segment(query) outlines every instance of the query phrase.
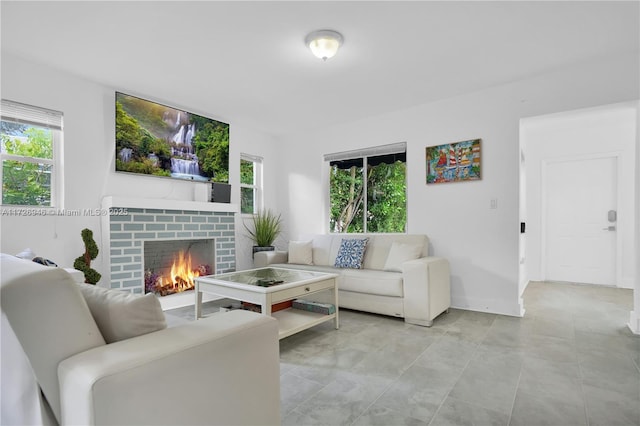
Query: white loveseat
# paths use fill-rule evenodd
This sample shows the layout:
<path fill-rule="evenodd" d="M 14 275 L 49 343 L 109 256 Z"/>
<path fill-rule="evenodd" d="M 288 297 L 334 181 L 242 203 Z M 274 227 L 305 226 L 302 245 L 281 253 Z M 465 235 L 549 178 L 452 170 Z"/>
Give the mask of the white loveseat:
<path fill-rule="evenodd" d="M 295 247 L 296 253 L 290 259 L 288 251 L 259 252 L 255 254 L 254 263 L 256 267 L 275 266 L 279 267 L 338 273 L 339 307 L 404 318 L 405 322 L 425 326 L 431 326 L 435 318 L 450 307 L 450 281 L 449 262 L 444 258 L 428 256 L 429 246 L 428 236 L 422 235 L 394 234 L 329 234 L 327 235 L 302 235 L 297 242 L 290 243 L 290 248 Z M 364 239 L 368 239 L 361 269 L 337 268 L 334 265 L 343 239 Z M 305 258 L 304 253 L 300 253 L 304 246 L 311 247 L 310 255 Z"/>
<path fill-rule="evenodd" d="M 107 290 L 102 304 L 99 293 L 92 301 L 63 268 L 53 268 L 1 254 L 2 352 L 2 424 L 139 425 L 201 425 L 280 424 L 279 346 L 277 321 L 269 317 L 246 311 L 237 311 L 216 315 L 180 326 L 165 328 L 163 312 L 159 330 L 109 343 L 106 320 L 123 321 L 122 310 L 98 313 L 95 309 L 104 310 L 108 298 L 123 292 Z M 139 316 L 124 324 L 125 328 L 141 328 Z"/>

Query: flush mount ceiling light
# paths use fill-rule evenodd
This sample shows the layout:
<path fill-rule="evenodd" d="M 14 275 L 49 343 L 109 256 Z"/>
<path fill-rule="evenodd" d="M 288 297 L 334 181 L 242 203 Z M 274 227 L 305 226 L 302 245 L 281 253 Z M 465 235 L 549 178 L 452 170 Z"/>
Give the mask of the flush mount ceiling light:
<path fill-rule="evenodd" d="M 305 43 L 310 49 L 315 56 L 325 61 L 335 55 L 343 42 L 343 38 L 341 34 L 335 31 L 329 30 L 320 30 L 310 33 L 305 39 Z"/>

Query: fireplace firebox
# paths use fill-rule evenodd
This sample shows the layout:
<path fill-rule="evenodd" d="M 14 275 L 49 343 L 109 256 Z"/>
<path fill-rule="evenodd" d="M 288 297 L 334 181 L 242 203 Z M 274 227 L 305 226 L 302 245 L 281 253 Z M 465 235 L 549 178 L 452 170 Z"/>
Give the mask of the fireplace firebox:
<path fill-rule="evenodd" d="M 194 279 L 199 276 L 211 275 L 215 269 L 215 239 L 197 239 L 193 240 L 162 240 L 144 241 L 143 250 L 145 278 L 145 293 L 151 292 L 161 296 L 165 296 L 191 290 L 195 287 Z"/>

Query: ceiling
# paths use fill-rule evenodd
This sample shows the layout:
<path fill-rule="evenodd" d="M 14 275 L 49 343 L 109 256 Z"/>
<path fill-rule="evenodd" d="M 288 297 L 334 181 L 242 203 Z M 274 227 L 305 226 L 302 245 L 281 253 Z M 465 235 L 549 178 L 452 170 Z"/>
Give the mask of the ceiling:
<path fill-rule="evenodd" d="M 10 54 L 67 71 L 118 90 L 275 135 L 299 132 L 351 121 L 529 77 L 584 62 L 640 51 L 639 1 L 537 2 L 429 1 L 389 2 L 344 1 L 224 2 L 213 1 L 71 2 L 0 2 L 2 55 Z M 344 45 L 335 57 L 325 62 L 314 57 L 302 42 L 309 31 L 331 28 L 344 34 Z"/>

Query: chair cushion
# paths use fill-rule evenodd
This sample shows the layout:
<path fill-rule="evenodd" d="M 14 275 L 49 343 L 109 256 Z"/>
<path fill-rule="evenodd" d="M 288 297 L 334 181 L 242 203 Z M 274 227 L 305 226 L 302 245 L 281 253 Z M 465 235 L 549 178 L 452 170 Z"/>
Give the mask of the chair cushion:
<path fill-rule="evenodd" d="M 167 327 L 166 320 L 159 301 L 155 295 L 151 293 L 144 295 L 134 294 L 127 292 L 107 289 L 89 284 L 77 284 L 87 303 L 92 315 L 106 342 L 110 343 L 161 330 Z"/>
<path fill-rule="evenodd" d="M 422 252 L 422 246 L 418 244 L 411 244 L 407 243 L 393 242 L 390 249 L 384 268 L 385 271 L 391 271 L 402 272 L 402 264 L 407 261 L 418 259 Z"/>
<path fill-rule="evenodd" d="M 98 328 L 85 301 L 70 275 L 63 268 L 48 267 L 2 253 L 0 257 L 1 283 L 1 305 L 10 325 L 28 358 L 39 385 L 58 422 L 62 422 L 60 406 L 59 383 L 57 373 L 57 367 L 61 361 L 86 350 L 104 345 L 105 341 Z"/>
<path fill-rule="evenodd" d="M 288 263 L 309 265 L 313 265 L 313 260 L 312 241 L 289 241 L 288 259 Z"/>
<path fill-rule="evenodd" d="M 334 267 L 345 268 L 361 269 L 368 238 L 362 239 L 342 239 L 341 243 L 335 262 Z"/>

